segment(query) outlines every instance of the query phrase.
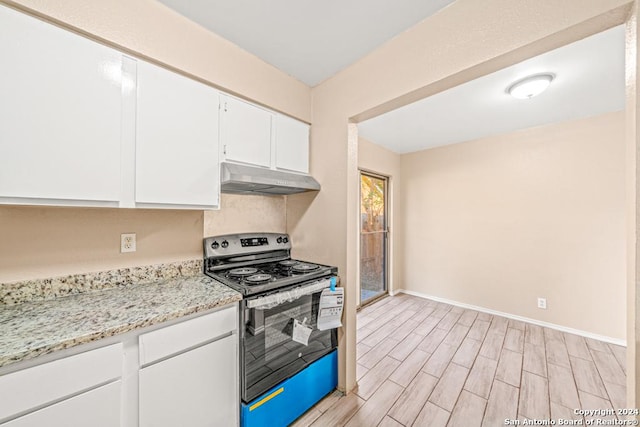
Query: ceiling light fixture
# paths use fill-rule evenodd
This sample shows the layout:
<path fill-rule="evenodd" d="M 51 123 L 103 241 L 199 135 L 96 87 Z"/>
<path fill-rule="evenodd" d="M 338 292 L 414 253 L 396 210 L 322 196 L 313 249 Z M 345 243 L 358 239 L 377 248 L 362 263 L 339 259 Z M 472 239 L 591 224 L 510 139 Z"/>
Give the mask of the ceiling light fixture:
<path fill-rule="evenodd" d="M 549 73 L 540 74 L 529 76 L 512 84 L 507 90 L 508 93 L 515 98 L 520 99 L 528 99 L 538 95 L 546 90 L 555 76 Z"/>

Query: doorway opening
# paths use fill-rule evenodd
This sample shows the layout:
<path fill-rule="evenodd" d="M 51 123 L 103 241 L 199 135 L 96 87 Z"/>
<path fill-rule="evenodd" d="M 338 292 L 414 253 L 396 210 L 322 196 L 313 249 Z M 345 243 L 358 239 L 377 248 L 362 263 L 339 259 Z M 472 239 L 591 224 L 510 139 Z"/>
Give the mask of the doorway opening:
<path fill-rule="evenodd" d="M 388 293 L 388 178 L 368 172 L 360 171 L 360 280 L 359 305 L 361 306 L 371 302 Z"/>

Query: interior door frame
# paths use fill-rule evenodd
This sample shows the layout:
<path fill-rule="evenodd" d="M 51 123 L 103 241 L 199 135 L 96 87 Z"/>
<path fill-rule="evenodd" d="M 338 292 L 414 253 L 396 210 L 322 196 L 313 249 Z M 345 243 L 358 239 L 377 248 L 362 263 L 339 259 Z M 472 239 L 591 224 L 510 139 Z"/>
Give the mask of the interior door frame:
<path fill-rule="evenodd" d="M 390 262 L 390 216 L 389 204 L 390 196 L 390 177 L 386 175 L 364 168 L 358 168 L 359 183 L 358 192 L 358 224 L 357 251 L 358 267 L 356 271 L 357 275 L 357 309 L 359 309 L 389 295 L 389 283 L 390 277 L 389 272 Z M 384 202 L 384 273 L 383 277 L 384 283 L 384 291 L 380 294 L 368 300 L 363 304 L 361 297 L 361 260 L 360 256 L 361 252 L 361 234 L 362 194 L 362 175 L 366 175 L 378 179 L 385 180 Z"/>

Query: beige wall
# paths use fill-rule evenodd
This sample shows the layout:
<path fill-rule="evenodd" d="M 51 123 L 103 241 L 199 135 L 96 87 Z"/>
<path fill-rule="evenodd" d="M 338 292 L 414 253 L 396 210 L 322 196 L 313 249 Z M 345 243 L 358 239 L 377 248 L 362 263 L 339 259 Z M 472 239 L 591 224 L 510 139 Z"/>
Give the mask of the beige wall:
<path fill-rule="evenodd" d="M 244 232 L 286 232 L 285 196 L 244 196 L 221 194 L 221 210 L 215 211 L 197 211 L 138 209 L 28 207 L 0 206 L 0 283 L 70 274 L 201 258 L 203 236 Z M 135 232 L 137 236 L 137 252 L 124 254 L 119 253 L 120 233 Z"/>
<path fill-rule="evenodd" d="M 390 41 L 364 58 L 312 90 L 311 171 L 324 188 L 315 198 L 309 196 L 291 197 L 287 204 L 287 224 L 295 242 L 301 238 L 308 244 L 296 250 L 300 255 L 339 266 L 343 284 L 346 288 L 344 332 L 340 339 L 340 387 L 350 391 L 355 385 L 355 323 L 358 211 L 357 136 L 349 125 L 352 119 L 358 121 L 403 105 L 408 102 L 502 68 L 532 56 L 626 21 L 632 1 L 628 0 L 571 0 L 560 2 L 549 0 L 526 0 L 515 2 L 508 0 L 459 0 Z"/>
<path fill-rule="evenodd" d="M 250 232 L 267 232 L 286 233 L 286 196 L 268 196 L 221 194 L 220 211 L 204 211 L 204 236 Z"/>
<path fill-rule="evenodd" d="M 203 223 L 201 211 L 93 208 L 89 209 L 42 207 L 14 207 L 2 206 L 0 210 L 0 283 L 70 274 L 200 258 L 202 253 L 202 233 Z M 120 233 L 136 232 L 137 237 L 137 252 L 120 254 Z"/>
<path fill-rule="evenodd" d="M 221 212 L 184 211 L 32 207 L 24 208 L 0 206 L 0 282 L 101 270 L 121 267 L 202 258 L 203 226 L 210 233 L 239 231 L 241 218 L 247 218 L 247 212 L 262 212 L 246 226 L 255 229 L 284 230 L 285 210 L 282 198 L 268 201 L 247 197 L 245 207 L 236 198 L 223 196 Z M 61 2 L 42 0 L 18 0 L 5 3 L 24 9 L 128 52 L 169 66 L 174 69 L 225 90 L 245 97 L 306 121 L 310 120 L 310 89 L 305 85 L 218 36 L 207 31 L 153 0 L 117 0 L 97 1 L 73 0 Z M 119 238 L 121 232 L 137 232 L 138 250 L 133 254 L 119 254 Z"/>
<path fill-rule="evenodd" d="M 425 294 L 513 314 L 622 340 L 626 339 L 625 202 L 625 129 L 623 111 L 588 119 L 545 126 L 459 144 L 402 155 L 402 170 L 404 182 L 402 214 L 407 232 L 404 244 L 405 289 Z M 537 297 L 547 297 L 548 310 L 537 309 Z"/>
<path fill-rule="evenodd" d="M 400 155 L 360 137 L 358 143 L 358 166 L 360 170 L 376 173 L 388 177 L 388 207 L 387 205 L 389 236 L 389 257 L 388 262 L 389 268 L 388 281 L 388 287 L 391 294 L 402 288 L 403 278 L 403 267 L 402 262 L 403 220 L 399 212 L 402 187 Z"/>

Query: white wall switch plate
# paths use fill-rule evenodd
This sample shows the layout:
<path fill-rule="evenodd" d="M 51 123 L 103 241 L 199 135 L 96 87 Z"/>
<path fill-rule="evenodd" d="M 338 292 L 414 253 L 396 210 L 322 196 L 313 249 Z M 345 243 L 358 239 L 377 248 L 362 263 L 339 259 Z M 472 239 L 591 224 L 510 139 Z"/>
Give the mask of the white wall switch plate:
<path fill-rule="evenodd" d="M 540 296 L 537 300 L 537 307 L 541 309 L 546 309 L 547 307 L 547 303 L 546 298 L 542 298 Z"/>
<path fill-rule="evenodd" d="M 125 234 L 121 234 L 121 244 L 120 251 L 121 253 L 134 252 L 136 251 L 136 234 L 134 233 L 127 233 Z"/>

